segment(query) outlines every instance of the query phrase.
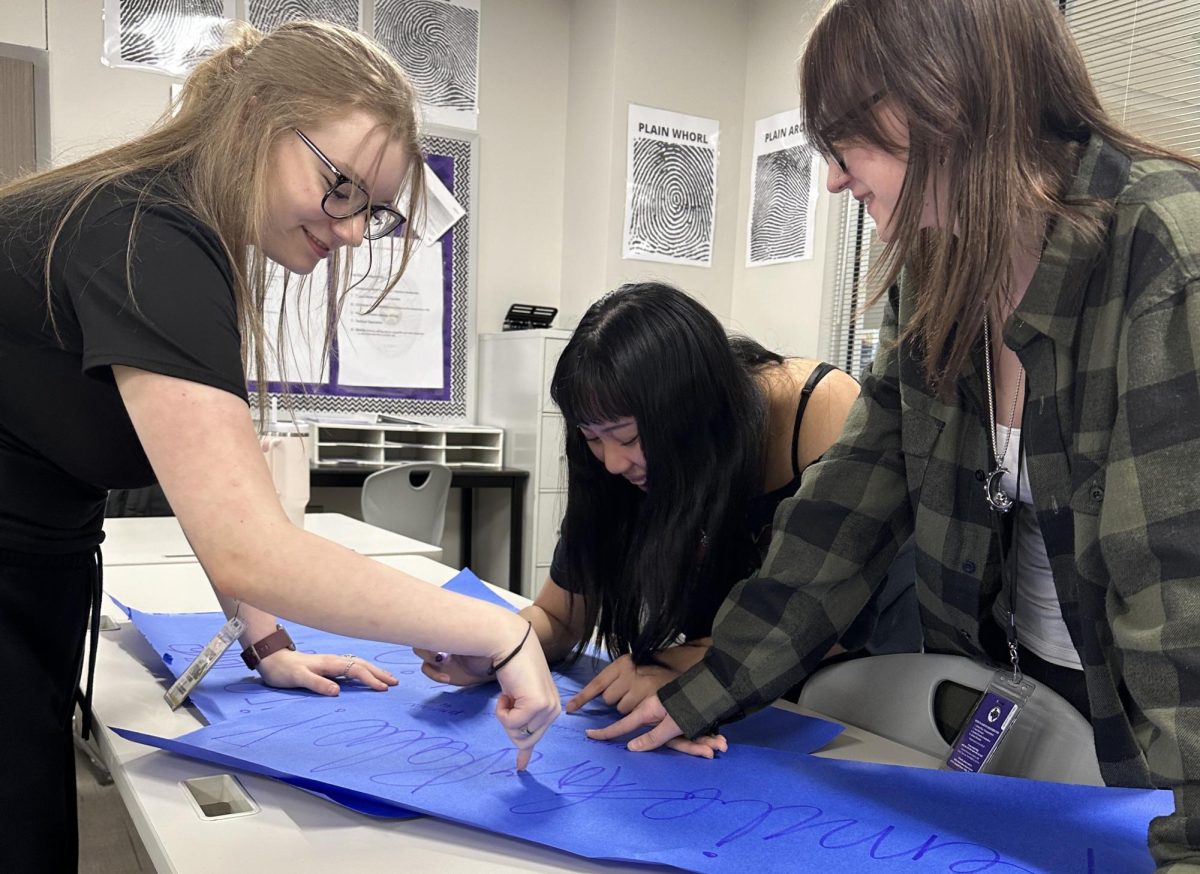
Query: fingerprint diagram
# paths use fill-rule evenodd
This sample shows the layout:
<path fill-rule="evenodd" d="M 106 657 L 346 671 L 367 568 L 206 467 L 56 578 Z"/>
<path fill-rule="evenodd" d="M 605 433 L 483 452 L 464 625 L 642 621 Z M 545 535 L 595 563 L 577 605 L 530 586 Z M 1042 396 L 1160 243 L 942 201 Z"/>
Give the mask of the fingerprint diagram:
<path fill-rule="evenodd" d="M 711 256 L 714 192 L 715 152 L 710 149 L 637 137 L 633 144 L 632 192 L 628 239 L 629 250 L 647 254 L 656 254 L 692 261 L 708 261 Z"/>
<path fill-rule="evenodd" d="M 255 27 L 264 32 L 270 32 L 285 22 L 301 20 L 318 20 L 331 22 L 356 30 L 359 24 L 359 0 L 248 0 L 248 19 Z"/>
<path fill-rule="evenodd" d="M 119 0 L 120 56 L 122 61 L 159 67 L 172 70 L 182 70 L 220 44 L 225 20 L 222 0 Z"/>
<path fill-rule="evenodd" d="M 375 15 L 375 36 L 394 56 L 412 79 L 425 104 L 470 112 L 477 107 L 477 55 L 479 20 L 478 11 L 431 0 L 378 0 Z"/>
<path fill-rule="evenodd" d="M 812 153 L 810 147 L 799 145 L 757 156 L 754 197 L 750 236 L 750 260 L 755 262 L 806 257 L 810 209 Z"/>

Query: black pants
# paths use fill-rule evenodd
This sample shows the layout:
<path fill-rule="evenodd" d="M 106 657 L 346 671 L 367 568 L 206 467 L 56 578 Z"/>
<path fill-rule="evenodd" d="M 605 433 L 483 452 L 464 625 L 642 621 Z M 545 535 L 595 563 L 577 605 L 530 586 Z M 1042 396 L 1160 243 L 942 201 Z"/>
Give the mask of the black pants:
<path fill-rule="evenodd" d="M 0 550 L 0 871 L 27 874 L 74 872 L 79 866 L 75 774 L 71 724 L 81 669 L 86 627 L 96 569 L 95 553 L 47 556 Z"/>

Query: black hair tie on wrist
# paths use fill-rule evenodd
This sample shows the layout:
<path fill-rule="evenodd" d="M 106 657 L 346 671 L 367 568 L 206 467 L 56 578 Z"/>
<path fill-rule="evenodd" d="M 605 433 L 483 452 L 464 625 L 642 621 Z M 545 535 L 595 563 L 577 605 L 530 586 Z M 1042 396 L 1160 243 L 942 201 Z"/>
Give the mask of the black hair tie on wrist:
<path fill-rule="evenodd" d="M 527 621 L 527 629 L 521 641 L 511 653 L 510 653 L 498 663 L 489 668 L 488 673 L 489 676 L 494 675 L 514 658 L 518 655 L 528 638 L 532 629 L 532 625 Z"/>

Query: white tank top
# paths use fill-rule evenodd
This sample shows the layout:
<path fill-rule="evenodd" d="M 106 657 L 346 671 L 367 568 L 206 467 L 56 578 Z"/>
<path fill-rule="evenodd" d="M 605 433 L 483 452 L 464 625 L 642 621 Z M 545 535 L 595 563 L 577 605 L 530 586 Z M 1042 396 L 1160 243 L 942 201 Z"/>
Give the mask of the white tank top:
<path fill-rule="evenodd" d="M 1014 534 L 1017 544 L 1016 587 L 1016 621 L 1019 642 L 1047 662 L 1069 668 L 1082 669 L 1081 661 L 1064 622 L 1043 537 L 1033 507 L 1032 491 L 1029 483 L 1027 457 L 1022 465 L 1019 492 L 1016 483 L 1021 428 L 1009 429 L 997 423 L 997 443 L 1001 446 L 1008 444 L 1004 464 L 1008 472 L 1002 478 L 1003 490 L 1023 505 L 1017 519 Z"/>

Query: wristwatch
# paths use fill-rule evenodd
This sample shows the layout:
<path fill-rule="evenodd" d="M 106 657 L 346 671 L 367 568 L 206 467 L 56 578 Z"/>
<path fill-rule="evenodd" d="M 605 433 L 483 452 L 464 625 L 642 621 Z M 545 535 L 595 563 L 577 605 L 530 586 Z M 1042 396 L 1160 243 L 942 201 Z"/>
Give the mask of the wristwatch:
<path fill-rule="evenodd" d="M 276 630 L 252 645 L 245 648 L 242 653 L 242 659 L 250 670 L 255 670 L 261 661 L 269 655 L 283 649 L 295 650 L 296 647 L 287 630 L 277 623 Z"/>

